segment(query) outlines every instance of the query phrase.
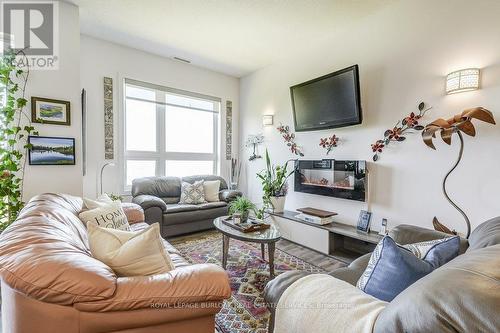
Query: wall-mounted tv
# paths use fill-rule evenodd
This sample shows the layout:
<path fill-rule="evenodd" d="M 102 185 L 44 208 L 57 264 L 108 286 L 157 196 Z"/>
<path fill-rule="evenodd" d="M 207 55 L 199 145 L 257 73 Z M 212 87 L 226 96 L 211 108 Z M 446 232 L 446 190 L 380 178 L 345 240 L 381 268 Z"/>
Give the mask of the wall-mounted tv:
<path fill-rule="evenodd" d="M 290 87 L 295 129 L 297 131 L 310 131 L 349 126 L 362 123 L 362 114 L 360 100 L 359 75 L 358 64 L 350 67 L 326 75 L 294 86 Z"/>

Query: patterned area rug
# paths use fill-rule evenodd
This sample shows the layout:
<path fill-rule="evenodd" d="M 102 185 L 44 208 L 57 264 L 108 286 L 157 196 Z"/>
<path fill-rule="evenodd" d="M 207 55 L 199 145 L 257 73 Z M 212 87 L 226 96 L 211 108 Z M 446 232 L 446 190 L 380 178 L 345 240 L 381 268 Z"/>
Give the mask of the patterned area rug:
<path fill-rule="evenodd" d="M 224 303 L 223 308 L 216 317 L 217 331 L 223 333 L 267 333 L 269 313 L 264 304 L 263 290 L 269 279 L 268 263 L 261 258 L 260 244 L 248 243 L 231 239 L 227 266 L 232 292 L 232 297 Z M 170 241 L 190 263 L 213 263 L 221 266 L 222 246 L 222 235 L 214 230 L 203 233 L 177 238 Z M 278 244 L 275 253 L 275 271 L 276 275 L 289 270 L 303 270 L 318 273 L 326 273 L 322 268 L 315 266 L 280 249 Z"/>

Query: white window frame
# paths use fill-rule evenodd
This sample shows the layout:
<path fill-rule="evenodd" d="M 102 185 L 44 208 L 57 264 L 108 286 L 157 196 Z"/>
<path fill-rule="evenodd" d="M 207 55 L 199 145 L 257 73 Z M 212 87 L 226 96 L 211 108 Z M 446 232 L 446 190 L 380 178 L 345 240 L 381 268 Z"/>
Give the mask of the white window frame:
<path fill-rule="evenodd" d="M 171 160 L 213 161 L 213 174 L 219 174 L 219 143 L 220 135 L 219 131 L 221 118 L 221 106 L 222 102 L 221 98 L 211 96 L 149 83 L 129 78 L 122 78 L 121 91 L 121 100 L 122 106 L 120 109 L 119 133 L 120 137 L 120 155 L 118 163 L 121 167 L 122 172 L 121 179 L 121 188 L 124 195 L 130 195 L 131 189 L 131 185 L 127 185 L 127 173 L 126 166 L 127 160 L 144 160 L 155 161 L 155 176 L 165 176 L 166 172 L 166 161 Z M 213 153 L 166 152 L 165 122 L 165 107 L 168 105 L 203 112 L 210 112 L 214 114 L 213 121 L 213 145 L 214 149 Z M 156 104 L 156 151 L 128 151 L 126 148 L 126 85 L 131 85 L 165 93 L 165 94 L 156 94 L 155 101 L 144 100 L 138 98 L 128 97 L 128 98 Z M 165 98 L 166 94 L 173 94 L 209 101 L 214 103 L 214 111 L 212 111 L 181 105 L 166 103 Z"/>

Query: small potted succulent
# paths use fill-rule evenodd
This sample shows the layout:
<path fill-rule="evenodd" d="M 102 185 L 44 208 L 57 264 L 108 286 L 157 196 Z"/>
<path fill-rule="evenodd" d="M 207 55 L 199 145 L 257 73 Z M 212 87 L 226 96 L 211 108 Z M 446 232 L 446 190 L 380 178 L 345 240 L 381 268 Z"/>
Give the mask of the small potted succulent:
<path fill-rule="evenodd" d="M 234 214 L 240 214 L 241 218 L 241 223 L 245 223 L 247 221 L 249 214 L 251 211 L 255 212 L 256 208 L 255 204 L 251 202 L 248 198 L 242 197 L 238 197 L 236 200 L 232 201 L 229 207 L 229 214 L 233 215 Z"/>

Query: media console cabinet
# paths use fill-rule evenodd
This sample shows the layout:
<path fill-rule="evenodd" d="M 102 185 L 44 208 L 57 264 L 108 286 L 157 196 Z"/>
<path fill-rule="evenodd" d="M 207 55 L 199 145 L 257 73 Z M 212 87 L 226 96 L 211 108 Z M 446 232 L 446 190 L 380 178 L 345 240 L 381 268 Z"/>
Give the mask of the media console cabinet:
<path fill-rule="evenodd" d="M 269 213 L 271 218 L 279 227 L 282 238 L 330 256 L 346 263 L 350 263 L 355 259 L 367 253 L 372 252 L 377 244 L 383 237 L 376 232 L 364 233 L 357 230 L 355 226 L 347 225 L 334 222 L 329 224 L 323 225 L 316 224 L 304 221 L 295 217 L 299 212 L 285 211 L 282 213 Z"/>

